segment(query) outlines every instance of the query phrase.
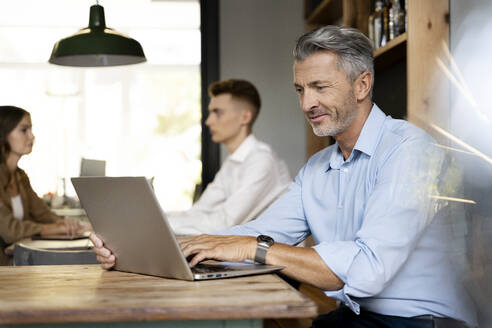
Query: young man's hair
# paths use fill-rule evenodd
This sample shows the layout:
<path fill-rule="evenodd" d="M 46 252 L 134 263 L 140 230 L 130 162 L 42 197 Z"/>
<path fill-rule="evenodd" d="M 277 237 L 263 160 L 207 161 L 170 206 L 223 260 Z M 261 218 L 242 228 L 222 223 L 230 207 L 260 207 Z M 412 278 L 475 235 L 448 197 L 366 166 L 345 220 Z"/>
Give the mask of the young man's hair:
<path fill-rule="evenodd" d="M 250 129 L 259 114 L 261 105 L 261 101 L 260 96 L 256 88 L 253 84 L 248 81 L 239 79 L 230 79 L 228 80 L 218 81 L 211 84 L 208 90 L 210 97 L 217 96 L 221 94 L 230 94 L 233 98 L 245 101 L 251 105 L 252 113 L 252 118 L 250 124 Z"/>
<path fill-rule="evenodd" d="M 318 52 L 325 51 L 330 51 L 334 53 L 338 56 L 338 67 L 344 70 L 350 82 L 353 83 L 358 76 L 365 71 L 369 71 L 372 75 L 373 79 L 370 95 L 372 96 L 374 81 L 373 54 L 373 48 L 371 42 L 363 33 L 356 29 L 352 28 L 328 25 L 311 31 L 301 36 L 297 41 L 293 53 L 296 61 L 302 62 L 310 56 Z"/>

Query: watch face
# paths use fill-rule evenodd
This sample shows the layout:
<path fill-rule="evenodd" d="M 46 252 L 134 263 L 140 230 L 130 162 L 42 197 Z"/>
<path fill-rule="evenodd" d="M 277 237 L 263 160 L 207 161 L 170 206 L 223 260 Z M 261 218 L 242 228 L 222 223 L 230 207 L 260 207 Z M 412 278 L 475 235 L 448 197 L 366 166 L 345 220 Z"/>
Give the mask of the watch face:
<path fill-rule="evenodd" d="M 257 241 L 259 242 L 262 242 L 268 244 L 269 246 L 273 245 L 274 241 L 270 236 L 264 235 L 260 235 L 257 237 Z"/>

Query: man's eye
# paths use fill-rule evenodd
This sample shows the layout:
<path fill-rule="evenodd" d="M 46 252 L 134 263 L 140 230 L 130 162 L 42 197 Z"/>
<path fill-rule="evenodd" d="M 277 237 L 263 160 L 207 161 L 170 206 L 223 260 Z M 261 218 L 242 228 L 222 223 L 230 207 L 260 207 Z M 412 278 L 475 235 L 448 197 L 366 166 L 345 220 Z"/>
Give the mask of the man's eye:
<path fill-rule="evenodd" d="M 296 88 L 296 93 L 298 94 L 302 94 L 303 90 L 300 88 Z"/>
<path fill-rule="evenodd" d="M 321 91 L 327 87 L 323 86 L 316 86 L 316 90 L 319 91 Z"/>

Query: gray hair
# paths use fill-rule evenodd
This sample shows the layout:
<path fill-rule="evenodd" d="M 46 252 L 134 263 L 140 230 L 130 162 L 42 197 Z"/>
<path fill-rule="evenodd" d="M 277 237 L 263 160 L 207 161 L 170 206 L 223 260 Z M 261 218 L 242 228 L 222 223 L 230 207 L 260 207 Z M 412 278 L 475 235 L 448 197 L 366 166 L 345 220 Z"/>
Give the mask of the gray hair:
<path fill-rule="evenodd" d="M 355 28 L 328 25 L 309 32 L 301 36 L 297 41 L 293 53 L 295 60 L 300 62 L 317 52 L 324 51 L 331 51 L 338 55 L 338 67 L 345 72 L 350 82 L 353 83 L 359 75 L 365 71 L 369 71 L 372 75 L 373 79 L 370 94 L 372 96 L 374 80 L 373 48 L 370 40 L 361 32 Z"/>

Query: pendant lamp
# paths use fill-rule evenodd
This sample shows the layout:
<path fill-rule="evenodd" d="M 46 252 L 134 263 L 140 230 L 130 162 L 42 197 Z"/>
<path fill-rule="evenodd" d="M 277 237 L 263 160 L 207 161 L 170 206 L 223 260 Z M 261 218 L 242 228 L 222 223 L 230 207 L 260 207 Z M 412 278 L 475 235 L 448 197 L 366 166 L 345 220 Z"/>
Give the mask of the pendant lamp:
<path fill-rule="evenodd" d="M 89 27 L 80 30 L 72 36 L 62 39 L 55 44 L 49 61 L 50 63 L 65 66 L 92 67 L 126 65 L 139 63 L 147 61 L 140 43 L 133 39 L 106 27 L 105 23 L 104 8 L 97 3 L 90 8 Z"/>

